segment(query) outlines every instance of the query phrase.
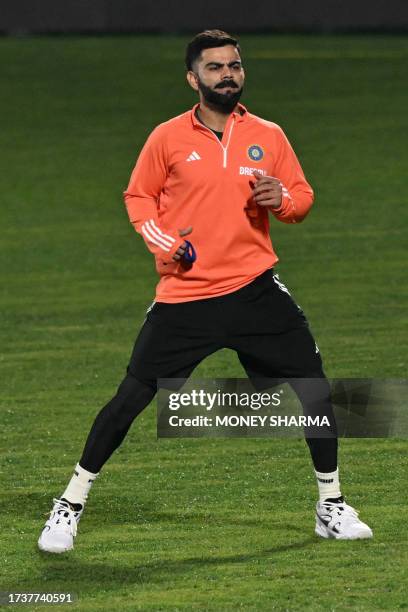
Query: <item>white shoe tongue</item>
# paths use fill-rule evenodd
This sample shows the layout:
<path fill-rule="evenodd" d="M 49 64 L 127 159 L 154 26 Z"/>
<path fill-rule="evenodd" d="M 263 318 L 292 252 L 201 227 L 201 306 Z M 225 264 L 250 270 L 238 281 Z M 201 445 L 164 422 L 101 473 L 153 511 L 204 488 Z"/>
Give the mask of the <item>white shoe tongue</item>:
<path fill-rule="evenodd" d="M 337 498 L 327 498 L 323 503 L 327 502 L 330 503 L 344 503 L 344 499 L 343 496 L 341 496 Z"/>
<path fill-rule="evenodd" d="M 67 499 L 63 498 L 60 500 L 69 508 L 70 508 L 75 512 L 80 512 L 82 509 L 82 504 L 69 502 Z"/>

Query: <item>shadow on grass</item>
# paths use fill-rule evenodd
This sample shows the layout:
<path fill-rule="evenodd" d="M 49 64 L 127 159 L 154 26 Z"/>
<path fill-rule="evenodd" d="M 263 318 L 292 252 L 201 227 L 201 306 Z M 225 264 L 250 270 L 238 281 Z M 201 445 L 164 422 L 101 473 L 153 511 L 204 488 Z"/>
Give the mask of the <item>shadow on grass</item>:
<path fill-rule="evenodd" d="M 171 523 L 177 525 L 188 522 L 189 524 L 206 525 L 225 525 L 250 526 L 259 527 L 266 521 L 255 516 L 256 510 L 253 511 L 254 517 L 235 516 L 227 510 L 220 512 L 208 512 L 192 509 L 189 511 L 153 511 L 137 507 L 137 513 L 131 517 L 128 515 L 120 522 L 136 524 L 163 523 Z"/>
<path fill-rule="evenodd" d="M 238 554 L 193 556 L 180 559 L 162 558 L 147 563 L 135 564 L 121 564 L 119 559 L 117 563 L 99 561 L 95 558 L 91 561 L 82 560 L 75 555 L 70 556 L 52 557 L 45 553 L 38 552 L 44 579 L 49 583 L 62 578 L 74 585 L 77 592 L 91 588 L 93 590 L 100 588 L 105 589 L 110 586 L 114 588 L 125 585 L 134 584 L 171 582 L 175 577 L 191 572 L 196 575 L 197 570 L 207 571 L 217 565 L 232 565 L 270 559 L 273 564 L 274 557 L 289 551 L 295 551 L 319 545 L 314 536 L 289 544 L 284 544 L 250 553 Z"/>
<path fill-rule="evenodd" d="M 219 511 L 209 512 L 199 508 L 180 509 L 175 511 L 167 510 L 152 510 L 153 500 L 151 506 L 138 504 L 129 505 L 129 499 L 125 497 L 121 500 L 116 498 L 113 502 L 103 505 L 93 505 L 86 509 L 81 523 L 88 533 L 98 530 L 102 527 L 110 524 L 113 528 L 118 525 L 145 525 L 157 523 L 163 523 L 179 525 L 185 523 L 200 525 L 224 526 L 273 527 L 281 524 L 281 520 L 274 517 L 272 508 L 270 518 L 267 512 L 263 507 L 261 519 L 258 513 L 257 507 L 247 508 L 239 516 L 236 510 L 221 507 Z M 9 495 L 7 499 L 0 503 L 0 513 L 4 516 L 9 515 L 11 522 L 15 519 L 30 519 L 38 521 L 38 527 L 40 531 L 52 508 L 52 496 L 43 493 L 33 492 L 17 492 Z M 286 524 L 284 528 L 291 528 L 291 524 Z M 218 504 L 214 502 L 215 510 Z"/>

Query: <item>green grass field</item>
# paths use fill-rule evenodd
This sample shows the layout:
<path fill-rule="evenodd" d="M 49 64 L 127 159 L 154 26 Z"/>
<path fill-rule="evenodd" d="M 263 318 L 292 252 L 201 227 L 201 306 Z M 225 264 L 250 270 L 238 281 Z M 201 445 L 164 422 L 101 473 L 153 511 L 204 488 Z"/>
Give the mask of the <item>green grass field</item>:
<path fill-rule="evenodd" d="M 60 495 L 81 453 L 86 434 L 99 408 L 110 398 L 123 375 L 134 340 L 154 293 L 156 279 L 152 258 L 128 222 L 121 196 L 143 141 L 155 125 L 190 108 L 196 100 L 184 80 L 183 56 L 186 38 L 168 37 L 0 39 L 1 119 L 1 397 L 2 478 L 1 591 L 76 592 L 79 601 L 67 608 L 80 611 L 182 610 L 393 611 L 407 609 L 407 440 L 342 440 L 340 453 L 342 485 L 349 502 L 359 509 L 376 534 L 372 541 L 338 542 L 319 540 L 314 534 L 315 479 L 304 440 L 156 440 L 154 405 L 138 418 L 124 444 L 108 462 L 92 492 L 73 553 L 56 557 L 40 554 L 35 545 L 53 497 Z M 308 316 L 330 377 L 405 377 L 407 370 L 406 158 L 408 91 L 406 84 L 408 40 L 400 36 L 295 37 L 275 36 L 241 37 L 248 78 L 243 101 L 252 112 L 281 124 L 291 140 L 316 194 L 316 206 L 304 224 L 294 227 L 272 222 L 272 237 L 280 258 L 279 272 Z M 225 350 L 202 362 L 195 376 L 244 376 L 235 354 Z M 46 609 L 34 605 L 14 609 Z"/>

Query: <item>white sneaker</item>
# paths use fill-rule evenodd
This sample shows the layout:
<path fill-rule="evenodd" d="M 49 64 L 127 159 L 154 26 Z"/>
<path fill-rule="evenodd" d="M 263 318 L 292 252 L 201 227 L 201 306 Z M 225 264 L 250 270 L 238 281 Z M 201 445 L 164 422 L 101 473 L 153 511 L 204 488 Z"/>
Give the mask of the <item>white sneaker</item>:
<path fill-rule="evenodd" d="M 38 546 L 40 550 L 55 553 L 61 553 L 73 549 L 73 544 L 77 531 L 77 525 L 80 519 L 83 509 L 79 511 L 74 511 L 67 502 L 60 499 L 54 498 L 53 500 L 54 504 L 53 508 L 38 541 Z"/>
<path fill-rule="evenodd" d="M 355 509 L 343 502 L 337 502 L 325 501 L 323 502 L 317 502 L 316 509 L 316 522 L 315 533 L 324 538 L 347 539 L 364 539 L 373 537 L 373 533 L 369 526 L 367 525 L 358 518 L 358 513 Z"/>

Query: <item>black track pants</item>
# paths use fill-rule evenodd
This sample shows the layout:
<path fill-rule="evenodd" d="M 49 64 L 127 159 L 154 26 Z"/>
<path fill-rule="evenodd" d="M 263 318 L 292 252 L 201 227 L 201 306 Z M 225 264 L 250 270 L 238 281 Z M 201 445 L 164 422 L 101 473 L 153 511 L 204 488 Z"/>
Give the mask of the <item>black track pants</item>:
<path fill-rule="evenodd" d="M 310 331 L 305 317 L 273 270 L 268 270 L 243 288 L 223 296 L 175 304 L 155 303 L 149 311 L 135 344 L 127 370 L 127 374 L 114 397 L 98 414 L 89 434 L 80 463 L 82 467 L 94 473 L 98 472 L 113 452 L 122 442 L 133 421 L 154 397 L 158 378 L 188 378 L 198 364 L 207 356 L 222 348 L 229 348 L 235 350 L 249 378 L 286 379 L 315 379 L 298 382 L 294 380 L 292 385 L 301 400 L 305 414 L 326 415 L 333 424 L 334 417 L 320 355 Z M 306 436 L 315 469 L 321 472 L 331 472 L 337 468 L 337 439 L 334 425 L 327 438 L 315 438 Z"/>

